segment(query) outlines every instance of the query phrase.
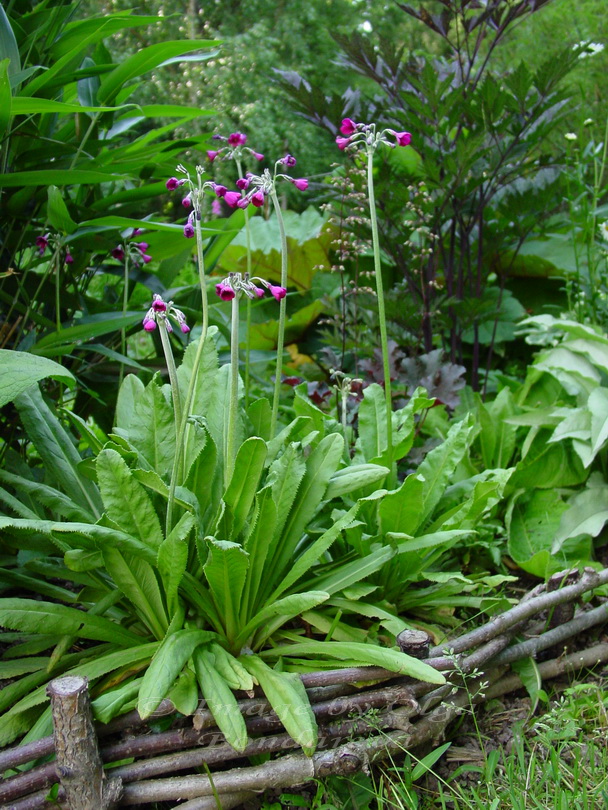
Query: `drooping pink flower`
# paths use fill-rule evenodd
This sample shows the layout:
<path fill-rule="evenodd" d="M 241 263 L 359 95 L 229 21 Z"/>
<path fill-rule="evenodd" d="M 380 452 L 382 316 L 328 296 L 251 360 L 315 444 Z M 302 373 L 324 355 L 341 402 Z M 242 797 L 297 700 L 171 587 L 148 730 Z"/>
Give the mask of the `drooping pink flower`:
<path fill-rule="evenodd" d="M 66 251 L 65 262 L 67 264 L 72 264 L 74 261 L 73 257 L 69 251 L 70 250 Z"/>
<path fill-rule="evenodd" d="M 263 207 L 265 199 L 262 191 L 259 190 L 253 193 L 250 199 L 252 204 L 256 207 Z"/>
<path fill-rule="evenodd" d="M 405 131 L 403 132 L 398 132 L 391 130 L 391 133 L 396 137 L 397 145 L 402 146 L 406 146 L 410 144 L 412 137 L 410 133 Z"/>
<path fill-rule="evenodd" d="M 237 207 L 238 204 L 241 197 L 240 193 L 235 191 L 228 191 L 223 195 L 226 202 L 229 207 L 233 208 Z"/>
<path fill-rule="evenodd" d="M 216 285 L 216 292 L 220 299 L 224 301 L 232 301 L 235 297 L 235 292 L 230 285 L 223 282 L 221 282 Z"/>
<path fill-rule="evenodd" d="M 150 254 L 142 253 L 141 257 L 145 265 L 152 261 L 152 256 L 148 255 Z"/>
<path fill-rule="evenodd" d="M 221 215 L 222 210 L 220 201 L 217 199 L 213 199 L 211 205 L 212 213 L 217 216 Z"/>
<path fill-rule="evenodd" d="M 297 162 L 295 157 L 290 154 L 288 154 L 278 161 L 286 166 L 291 167 L 295 166 Z"/>
<path fill-rule="evenodd" d="M 42 236 L 38 236 L 35 241 L 36 246 L 38 247 L 38 252 L 41 257 L 43 255 L 48 245 L 49 238 L 49 234 Z"/>
<path fill-rule="evenodd" d="M 185 226 L 184 225 L 183 233 L 186 238 L 193 238 L 195 235 L 195 230 L 193 226 L 190 222 L 187 222 Z"/>
<path fill-rule="evenodd" d="M 143 323 L 143 327 L 145 331 L 150 332 L 154 331 L 156 328 L 156 323 L 153 319 L 145 318 L 144 317 Z"/>
<path fill-rule="evenodd" d="M 275 286 L 270 284 L 269 289 L 274 298 L 279 301 L 286 297 L 287 291 L 284 287 L 280 286 Z"/>
<path fill-rule="evenodd" d="M 192 206 L 192 202 L 191 197 L 188 195 L 182 199 L 182 206 L 185 208 L 189 208 Z"/>
<path fill-rule="evenodd" d="M 250 182 L 249 178 L 245 177 L 237 179 L 236 184 L 237 188 L 241 190 L 245 190 L 249 188 Z"/>
<path fill-rule="evenodd" d="M 262 288 L 252 285 L 252 287 L 253 291 L 258 298 L 260 298 L 264 296 L 265 292 L 266 291 Z"/>
<path fill-rule="evenodd" d="M 217 150 L 207 150 L 207 156 L 210 162 L 213 162 L 219 153 Z"/>
<path fill-rule="evenodd" d="M 184 322 L 180 323 L 180 328 L 182 332 L 182 333 L 186 334 L 190 332 L 191 331 L 189 326 Z"/>
<path fill-rule="evenodd" d="M 151 309 L 155 312 L 167 312 L 167 305 L 159 294 L 154 294 L 153 301 Z"/>
<path fill-rule="evenodd" d="M 264 155 L 260 153 L 256 152 L 253 152 L 252 154 L 257 161 L 261 161 L 264 159 Z"/>
<path fill-rule="evenodd" d="M 219 184 L 214 184 L 212 187 L 214 191 L 218 197 L 223 197 L 227 194 L 227 190 L 226 186 Z"/>
<path fill-rule="evenodd" d="M 336 143 L 339 149 L 342 150 L 346 149 L 350 142 L 350 138 L 345 137 L 337 136 L 335 140 Z"/>
<path fill-rule="evenodd" d="M 343 118 L 340 128 L 341 135 L 349 136 L 355 133 L 357 128 L 356 122 L 349 118 Z"/>
<path fill-rule="evenodd" d="M 148 243 L 144 242 L 139 242 L 141 243 L 135 243 L 135 245 L 134 245 L 139 251 L 143 253 L 147 250 L 149 246 Z"/>
<path fill-rule="evenodd" d="M 305 191 L 308 187 L 308 180 L 304 178 L 299 178 L 301 179 L 297 179 L 293 180 L 293 183 L 296 188 L 301 191 Z"/>
<path fill-rule="evenodd" d="M 166 188 L 169 190 L 173 190 L 179 187 L 184 184 L 185 180 L 176 178 L 171 176 L 166 182 Z"/>
<path fill-rule="evenodd" d="M 242 197 L 238 200 L 237 205 L 240 209 L 244 209 L 248 207 L 250 203 L 250 200 L 246 197 Z"/>
<path fill-rule="evenodd" d="M 240 146 L 245 145 L 247 138 L 245 134 L 237 132 L 233 132 L 228 137 L 228 144 L 233 148 Z"/>
<path fill-rule="evenodd" d="M 122 246 L 118 246 L 112 250 L 111 253 L 112 257 L 120 261 L 124 259 L 125 255 L 124 250 Z"/>

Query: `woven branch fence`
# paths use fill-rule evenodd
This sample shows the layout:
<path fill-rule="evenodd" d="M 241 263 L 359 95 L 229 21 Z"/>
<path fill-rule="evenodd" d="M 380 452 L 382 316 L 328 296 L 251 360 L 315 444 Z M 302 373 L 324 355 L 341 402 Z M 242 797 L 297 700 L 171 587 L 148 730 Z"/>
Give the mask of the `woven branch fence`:
<path fill-rule="evenodd" d="M 49 683 L 54 729 L 53 736 L 0 752 L 0 809 L 37 810 L 59 806 L 68 810 L 99 810 L 164 801 L 183 810 L 215 810 L 219 801 L 226 810 L 269 788 L 285 788 L 330 775 L 348 775 L 368 768 L 372 763 L 441 738 L 450 722 L 471 702 L 477 704 L 522 688 L 520 677 L 509 669 L 512 662 L 531 656 L 550 655 L 537 667 L 543 681 L 608 661 L 608 642 L 566 654 L 565 642 L 608 620 L 608 600 L 598 595 L 580 600 L 599 586 L 608 584 L 608 569 L 561 572 L 525 595 L 518 604 L 480 627 L 441 646 L 430 649 L 428 636 L 417 631 L 406 631 L 397 639 L 404 651 L 421 658 L 447 676 L 447 684 L 439 687 L 405 678 L 374 666 L 308 673 L 301 676 L 319 726 L 319 745 L 312 758 L 294 751 L 299 747 L 286 733 L 264 697 L 239 700 L 251 741 L 240 754 L 227 744 L 203 702 L 192 717 L 178 717 L 167 731 L 153 733 L 135 711 L 117 718 L 106 725 L 93 723 L 86 679 L 69 675 Z M 248 756 L 271 753 L 276 756 L 260 766 L 247 765 Z M 175 713 L 173 705 L 165 699 L 155 712 L 154 719 Z M 104 770 L 103 763 L 134 761 Z M 48 792 L 55 785 L 59 786 L 50 801 Z"/>

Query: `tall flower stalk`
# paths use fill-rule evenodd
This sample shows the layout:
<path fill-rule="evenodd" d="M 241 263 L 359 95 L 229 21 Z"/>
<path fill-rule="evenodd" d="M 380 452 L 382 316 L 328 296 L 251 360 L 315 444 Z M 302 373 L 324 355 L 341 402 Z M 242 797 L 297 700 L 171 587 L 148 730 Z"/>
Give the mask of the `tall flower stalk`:
<path fill-rule="evenodd" d="M 375 152 L 380 143 L 391 147 L 408 145 L 412 140 L 409 132 L 397 132 L 391 129 L 387 129 L 377 132 L 375 124 L 358 123 L 349 118 L 344 118 L 339 131 L 343 134 L 335 139 L 340 150 L 352 151 L 365 148 L 367 163 L 367 187 L 370 216 L 375 279 L 378 307 L 378 315 L 383 367 L 386 411 L 386 427 L 388 466 L 392 465 L 392 397 L 387 326 L 380 254 L 380 247 L 373 174 L 373 161 Z M 395 143 L 386 136 L 393 136 Z"/>
<path fill-rule="evenodd" d="M 269 290 L 275 299 L 280 302 L 284 301 L 286 289 L 271 284 L 265 280 L 257 277 L 251 278 L 247 274 L 231 273 L 225 279 L 216 285 L 216 292 L 222 301 L 231 301 L 232 306 L 231 323 L 231 360 L 230 383 L 230 397 L 227 429 L 225 443 L 225 486 L 229 484 L 233 472 L 237 449 L 238 394 L 239 382 L 239 299 L 244 295 L 250 300 L 264 296 L 265 288 Z M 254 282 L 259 282 L 263 287 L 257 286 Z"/>

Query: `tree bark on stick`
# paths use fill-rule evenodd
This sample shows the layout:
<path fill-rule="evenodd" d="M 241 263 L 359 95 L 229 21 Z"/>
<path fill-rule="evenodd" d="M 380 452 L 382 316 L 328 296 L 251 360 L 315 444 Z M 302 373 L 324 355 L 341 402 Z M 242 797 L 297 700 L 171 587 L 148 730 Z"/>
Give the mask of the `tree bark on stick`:
<path fill-rule="evenodd" d="M 80 676 L 64 676 L 50 682 L 46 690 L 51 700 L 56 758 L 56 767 L 70 810 L 111 810 L 121 797 L 122 783 L 116 778 L 106 779 L 93 724 L 87 679 Z"/>

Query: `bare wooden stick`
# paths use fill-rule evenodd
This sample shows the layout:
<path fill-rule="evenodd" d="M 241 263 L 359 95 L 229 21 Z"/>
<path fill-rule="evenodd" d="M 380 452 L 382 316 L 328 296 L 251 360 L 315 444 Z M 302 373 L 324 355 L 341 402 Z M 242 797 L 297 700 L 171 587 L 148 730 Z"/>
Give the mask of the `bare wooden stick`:
<path fill-rule="evenodd" d="M 242 791 L 237 793 L 223 794 L 220 797 L 220 804 L 219 808 L 215 797 L 207 797 L 194 799 L 176 806 L 173 810 L 231 810 L 241 804 L 257 795 L 253 792 L 247 791 Z"/>
<path fill-rule="evenodd" d="M 70 810 L 93 810 L 97 808 L 109 810 L 116 805 L 121 795 L 122 786 L 120 780 L 113 778 L 106 779 L 93 726 L 87 679 L 80 676 L 64 676 L 50 682 L 46 690 L 51 700 L 56 756 L 56 769 L 65 792 Z"/>
<path fill-rule="evenodd" d="M 585 568 L 583 574 L 578 582 L 555 591 L 541 594 L 531 599 L 523 600 L 513 608 L 495 617 L 484 625 L 454 640 L 433 648 L 430 652 L 431 657 L 441 654 L 450 653 L 458 653 L 485 643 L 509 629 L 511 626 L 531 617 L 538 613 L 574 599 L 586 592 L 608 582 L 608 567 L 598 572 L 591 568 Z"/>

